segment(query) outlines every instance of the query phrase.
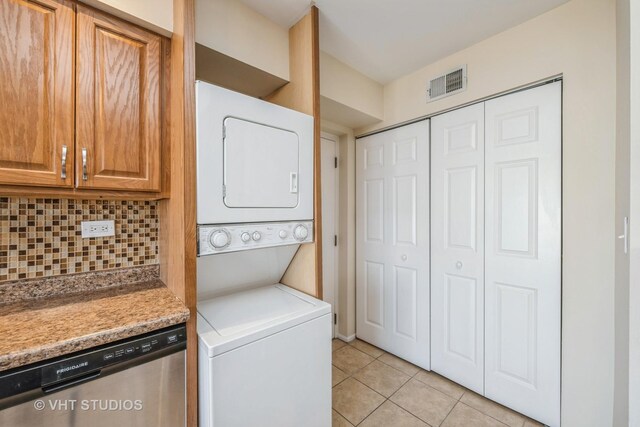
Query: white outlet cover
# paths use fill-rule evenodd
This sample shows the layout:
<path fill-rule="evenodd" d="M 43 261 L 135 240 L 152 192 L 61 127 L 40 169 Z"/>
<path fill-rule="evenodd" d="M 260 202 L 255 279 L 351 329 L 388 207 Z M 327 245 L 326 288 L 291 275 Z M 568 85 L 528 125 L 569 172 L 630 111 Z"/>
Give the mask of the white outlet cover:
<path fill-rule="evenodd" d="M 106 220 L 102 221 L 81 221 L 82 234 L 82 238 L 108 237 L 115 235 L 115 229 L 114 220 Z"/>

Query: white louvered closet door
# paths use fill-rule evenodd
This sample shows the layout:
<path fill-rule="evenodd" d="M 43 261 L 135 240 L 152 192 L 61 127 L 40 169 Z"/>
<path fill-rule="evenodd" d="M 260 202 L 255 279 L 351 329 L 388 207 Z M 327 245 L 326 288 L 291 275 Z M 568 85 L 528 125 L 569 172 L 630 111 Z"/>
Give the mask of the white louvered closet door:
<path fill-rule="evenodd" d="M 557 82 L 487 101 L 485 110 L 486 130 L 485 299 L 486 396 L 548 425 L 557 427 L 560 423 L 561 303 L 561 83 Z"/>
<path fill-rule="evenodd" d="M 423 121 L 360 139 L 356 142 L 356 322 L 358 337 L 419 366 L 429 369 L 429 172 L 429 121 Z"/>
<path fill-rule="evenodd" d="M 477 104 L 431 118 L 432 135 L 431 148 L 432 163 L 431 202 L 431 260 L 432 370 L 479 393 L 484 394 L 484 179 L 484 104 Z"/>

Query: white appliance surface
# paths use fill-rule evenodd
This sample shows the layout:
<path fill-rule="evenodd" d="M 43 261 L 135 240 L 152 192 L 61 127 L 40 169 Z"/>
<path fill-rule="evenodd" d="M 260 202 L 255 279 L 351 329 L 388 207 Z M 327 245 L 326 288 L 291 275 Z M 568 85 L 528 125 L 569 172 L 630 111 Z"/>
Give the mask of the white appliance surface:
<path fill-rule="evenodd" d="M 314 120 L 311 116 L 198 80 L 196 84 L 197 179 L 197 224 L 217 224 L 301 220 L 313 220 L 313 172 Z"/>
<path fill-rule="evenodd" d="M 197 302 L 197 311 L 204 322 L 198 322 L 198 330 L 200 338 L 207 346 L 209 355 L 214 356 L 234 349 L 248 343 L 312 319 L 330 313 L 330 305 L 298 291 L 281 284 L 267 286 L 248 290 Z"/>
<path fill-rule="evenodd" d="M 198 302 L 199 368 L 199 421 L 201 427 L 238 426 L 292 427 L 299 426 L 325 427 L 331 425 L 331 318 L 329 305 L 285 286 L 278 284 Z"/>
<path fill-rule="evenodd" d="M 290 245 L 263 249 L 258 249 L 212 255 L 197 258 L 197 300 L 202 301 L 234 292 L 275 284 L 280 281 L 300 245 Z"/>
<path fill-rule="evenodd" d="M 240 208 L 294 208 L 298 203 L 297 176 L 299 169 L 299 139 L 297 133 L 232 117 L 227 117 L 224 121 L 224 202 L 227 207 Z M 268 161 L 272 158 L 278 161 Z"/>

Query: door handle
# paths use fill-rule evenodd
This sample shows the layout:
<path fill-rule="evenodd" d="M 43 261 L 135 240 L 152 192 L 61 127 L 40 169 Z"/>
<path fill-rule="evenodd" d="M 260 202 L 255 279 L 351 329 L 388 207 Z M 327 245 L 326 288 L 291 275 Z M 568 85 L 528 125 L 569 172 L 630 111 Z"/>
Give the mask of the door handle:
<path fill-rule="evenodd" d="M 66 180 L 67 175 L 66 171 L 67 155 L 67 146 L 63 144 L 62 148 L 61 165 L 61 178 L 62 180 Z"/>
<path fill-rule="evenodd" d="M 463 265 L 464 264 L 460 261 L 457 261 L 455 265 L 458 270 L 462 269 Z"/>
<path fill-rule="evenodd" d="M 298 193 L 298 174 L 294 172 L 290 172 L 290 193 Z"/>
<path fill-rule="evenodd" d="M 86 181 L 88 180 L 87 167 L 87 150 L 86 148 L 82 148 L 82 178 L 85 182 Z"/>
<path fill-rule="evenodd" d="M 628 237 L 629 221 L 628 217 L 625 217 L 623 223 L 623 234 L 616 237 L 619 237 L 617 238 L 623 240 L 623 246 L 624 254 L 628 254 Z"/>

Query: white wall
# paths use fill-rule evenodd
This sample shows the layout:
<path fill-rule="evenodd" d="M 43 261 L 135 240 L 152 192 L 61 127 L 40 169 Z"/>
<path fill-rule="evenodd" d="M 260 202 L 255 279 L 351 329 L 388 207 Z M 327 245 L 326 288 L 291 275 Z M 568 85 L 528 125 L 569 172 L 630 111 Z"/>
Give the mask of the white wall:
<path fill-rule="evenodd" d="M 630 168 L 629 156 L 630 152 L 630 114 L 629 109 L 630 93 L 630 41 L 629 0 L 617 0 L 616 32 L 617 36 L 617 77 L 616 86 L 617 90 L 616 127 L 616 209 L 615 221 L 617 234 L 622 234 L 624 225 L 624 218 L 629 216 L 630 202 L 630 184 L 629 180 Z M 629 426 L 629 257 L 624 250 L 624 242 L 620 240 L 616 243 L 615 252 L 615 366 L 614 391 L 614 413 L 613 426 Z"/>
<path fill-rule="evenodd" d="M 615 0 L 573 0 L 566 4 L 388 84 L 384 87 L 384 122 L 358 130 L 359 134 L 426 115 L 560 74 L 564 76 L 563 91 L 563 258 L 562 421 L 564 427 L 611 426 L 613 417 L 614 359 L 614 253 L 615 238 L 614 215 L 615 211 L 616 51 Z M 469 76 L 467 92 L 427 104 L 424 98 L 426 83 L 430 77 L 461 64 L 467 64 Z"/>
<path fill-rule="evenodd" d="M 633 427 L 640 427 L 640 0 L 630 0 L 630 118 L 630 192 L 631 196 L 630 205 L 631 237 L 630 266 L 630 294 L 629 298 L 630 312 L 629 316 L 630 334 L 629 349 L 630 353 L 629 378 L 629 425 Z"/>
<path fill-rule="evenodd" d="M 166 36 L 170 36 L 173 30 L 173 0 L 82 0 L 86 4 L 107 12 Z"/>
<path fill-rule="evenodd" d="M 196 42 L 233 58 L 288 81 L 289 77 L 289 42 L 288 29 L 281 27 L 237 0 L 196 0 Z"/>

